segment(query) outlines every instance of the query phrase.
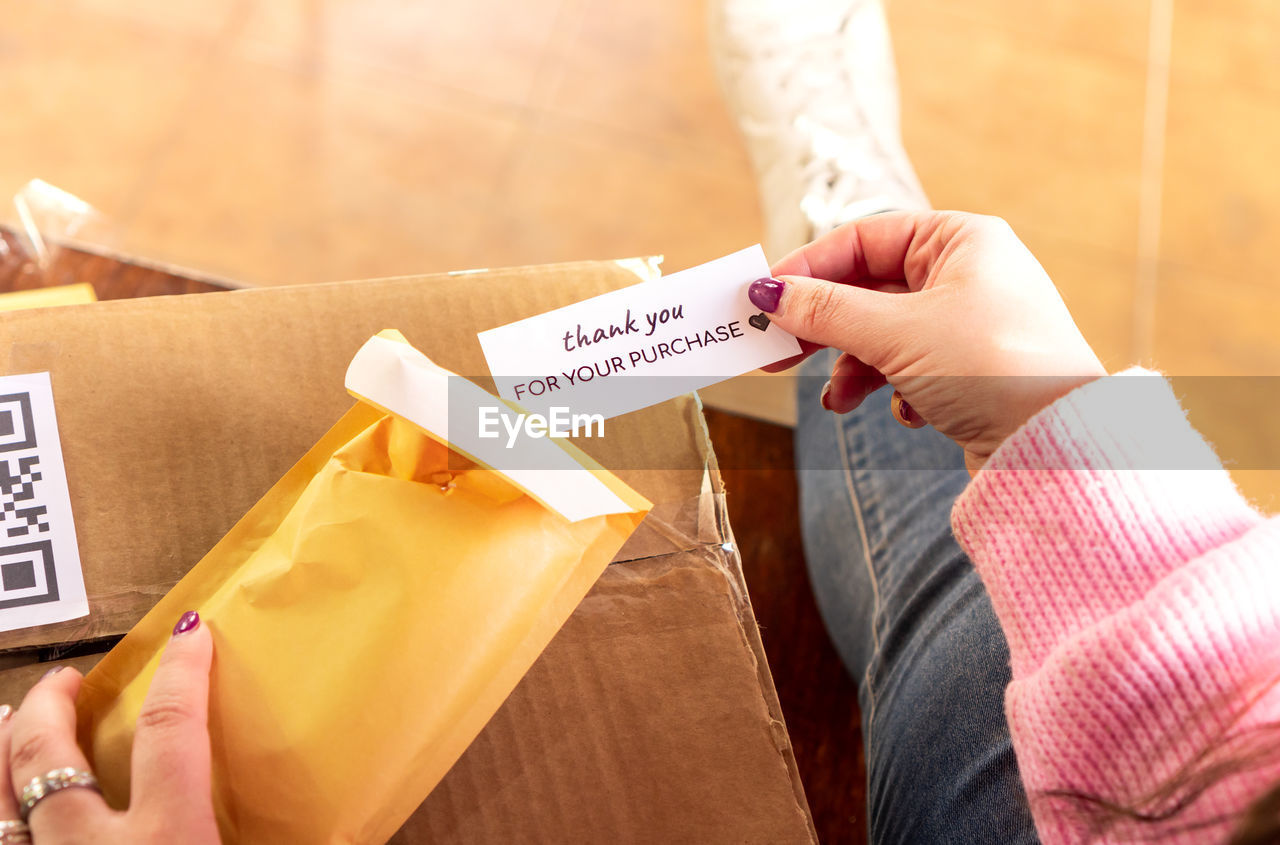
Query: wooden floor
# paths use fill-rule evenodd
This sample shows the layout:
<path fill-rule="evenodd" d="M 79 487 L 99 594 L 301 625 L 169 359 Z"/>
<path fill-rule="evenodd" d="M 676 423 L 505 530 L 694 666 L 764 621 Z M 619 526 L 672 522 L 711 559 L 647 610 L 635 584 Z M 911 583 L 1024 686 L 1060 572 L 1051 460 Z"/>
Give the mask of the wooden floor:
<path fill-rule="evenodd" d="M 479 0 L 454 4 L 382 0 L 46 0 L 5 3 L 0 55 L 0 198 L 37 176 L 85 198 L 101 212 L 76 230 L 82 239 L 248 284 L 284 284 L 571 259 L 666 254 L 668 271 L 686 267 L 759 240 L 762 219 L 744 149 L 716 89 L 706 45 L 705 5 L 687 0 Z M 1280 375 L 1280 288 L 1270 248 L 1280 240 L 1280 99 L 1280 6 L 1265 0 L 975 0 L 885 0 L 899 62 L 905 142 L 935 205 L 1007 217 L 1057 281 L 1083 330 L 1113 370 L 1137 361 L 1183 376 Z M 787 432 L 721 417 L 712 422 L 718 450 L 763 449 L 773 463 L 729 474 L 730 502 L 764 634 L 820 828 L 830 842 L 856 836 L 863 826 L 848 688 L 834 687 L 832 655 L 809 607 L 794 526 L 752 518 L 761 502 L 790 501 Z M 1187 389 L 1191 416 L 1220 448 L 1248 494 L 1272 508 L 1280 505 L 1274 426 L 1251 395 Z M 788 387 L 782 378 L 774 388 L 744 393 L 747 412 L 786 420 Z"/>

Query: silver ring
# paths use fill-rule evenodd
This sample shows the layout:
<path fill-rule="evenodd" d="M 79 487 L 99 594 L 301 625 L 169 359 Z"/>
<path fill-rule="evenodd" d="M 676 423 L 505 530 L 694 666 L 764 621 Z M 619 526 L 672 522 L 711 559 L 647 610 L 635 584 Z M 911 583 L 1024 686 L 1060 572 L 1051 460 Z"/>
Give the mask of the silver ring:
<path fill-rule="evenodd" d="M 42 776 L 34 777 L 22 790 L 20 806 L 23 821 L 28 818 L 32 810 L 41 800 L 58 791 L 69 788 L 87 788 L 100 793 L 100 789 L 96 777 L 90 772 L 69 767 L 52 770 Z"/>
<path fill-rule="evenodd" d="M 25 821 L 17 819 L 11 820 L 0 820 L 0 845 L 28 845 L 32 842 L 29 828 Z"/>

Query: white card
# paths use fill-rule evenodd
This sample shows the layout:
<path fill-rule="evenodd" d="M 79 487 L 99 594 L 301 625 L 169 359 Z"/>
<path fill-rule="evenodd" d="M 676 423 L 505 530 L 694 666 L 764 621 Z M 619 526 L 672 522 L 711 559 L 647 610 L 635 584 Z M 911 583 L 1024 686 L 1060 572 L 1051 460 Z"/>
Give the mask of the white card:
<path fill-rule="evenodd" d="M 772 324 L 747 298 L 750 283 L 770 274 L 762 249 L 757 245 L 711 262 L 649 282 L 634 285 L 477 334 L 500 395 L 540 414 L 559 407 L 575 413 L 600 414 L 607 418 L 634 411 L 744 373 L 801 352 L 797 339 Z"/>
<path fill-rule="evenodd" d="M 83 580 L 48 372 L 0 377 L 0 632 L 84 617 L 89 611 Z"/>

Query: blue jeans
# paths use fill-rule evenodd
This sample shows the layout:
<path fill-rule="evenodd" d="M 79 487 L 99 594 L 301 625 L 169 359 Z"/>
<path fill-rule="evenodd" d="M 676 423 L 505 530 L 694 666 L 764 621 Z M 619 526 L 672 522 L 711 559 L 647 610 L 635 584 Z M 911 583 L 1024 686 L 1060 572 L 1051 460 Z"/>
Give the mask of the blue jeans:
<path fill-rule="evenodd" d="M 867 770 L 868 826 L 872 843 L 1005 843 L 1037 841 L 1003 713 L 1003 695 L 1010 678 L 1008 648 L 982 583 L 950 531 L 951 504 L 969 481 L 960 448 L 931 428 L 911 430 L 899 425 L 889 413 L 889 387 L 876 392 L 855 411 L 842 417 L 821 409 L 817 393 L 830 371 L 831 352 L 814 354 L 801 370 L 795 445 L 807 563 L 816 598 L 829 634 L 858 685 Z"/>

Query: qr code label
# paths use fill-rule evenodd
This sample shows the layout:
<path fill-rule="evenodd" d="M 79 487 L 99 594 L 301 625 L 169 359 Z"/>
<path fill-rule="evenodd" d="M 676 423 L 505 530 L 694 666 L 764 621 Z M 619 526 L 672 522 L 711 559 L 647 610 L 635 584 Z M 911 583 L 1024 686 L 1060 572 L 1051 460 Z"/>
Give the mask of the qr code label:
<path fill-rule="evenodd" d="M 47 373 L 0 377 L 0 632 L 85 616 L 88 612 L 49 378 Z"/>

